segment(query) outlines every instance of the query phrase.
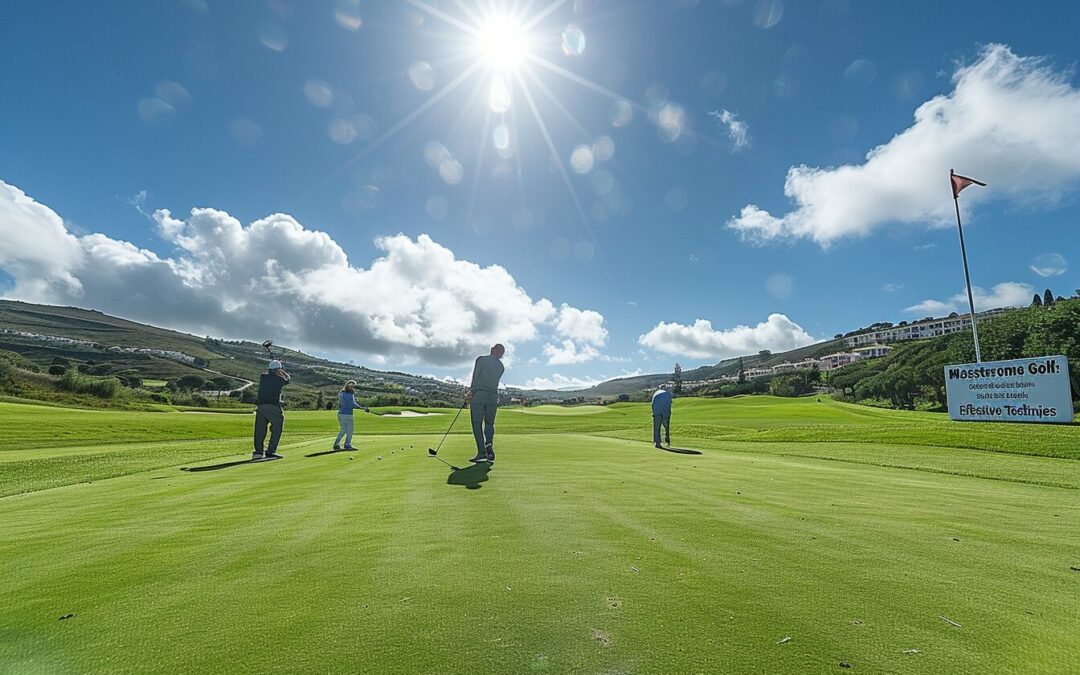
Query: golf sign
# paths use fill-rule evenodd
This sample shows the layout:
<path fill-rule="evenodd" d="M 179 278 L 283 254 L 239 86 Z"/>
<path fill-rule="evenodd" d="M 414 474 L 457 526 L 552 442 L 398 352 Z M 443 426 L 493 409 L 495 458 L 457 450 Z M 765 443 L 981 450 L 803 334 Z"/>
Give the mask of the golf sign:
<path fill-rule="evenodd" d="M 1073 409 L 1067 360 L 1065 356 L 1049 356 L 1036 358 L 957 365 L 949 365 L 944 367 L 948 406 L 950 418 L 959 421 L 1036 422 L 1049 423 L 1072 423 Z"/>

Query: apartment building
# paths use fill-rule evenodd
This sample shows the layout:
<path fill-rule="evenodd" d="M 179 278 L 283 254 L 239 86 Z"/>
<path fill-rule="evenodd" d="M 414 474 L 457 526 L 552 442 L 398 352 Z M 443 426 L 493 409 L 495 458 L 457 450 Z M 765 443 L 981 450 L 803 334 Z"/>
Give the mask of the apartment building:
<path fill-rule="evenodd" d="M 849 348 L 868 346 L 884 343 L 929 338 L 970 330 L 971 324 L 970 314 L 952 316 L 913 322 L 909 324 L 853 335 L 844 339 Z M 1000 308 L 977 313 L 978 320 L 982 320 L 1010 310 L 1007 308 Z"/>

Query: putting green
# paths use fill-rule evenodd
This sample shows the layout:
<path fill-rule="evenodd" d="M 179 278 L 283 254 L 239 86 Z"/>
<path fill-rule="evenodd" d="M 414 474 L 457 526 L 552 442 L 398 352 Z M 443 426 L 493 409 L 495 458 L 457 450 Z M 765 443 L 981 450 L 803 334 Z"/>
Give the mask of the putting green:
<path fill-rule="evenodd" d="M 1080 560 L 1080 460 L 1051 457 L 1079 444 L 1080 428 L 953 425 L 938 416 L 871 410 L 836 404 L 759 398 L 739 401 L 676 401 L 674 438 L 682 453 L 652 449 L 644 404 L 611 406 L 608 414 L 511 420 L 500 425 L 497 465 L 455 471 L 425 454 L 445 429 L 446 417 L 387 420 L 358 415 L 357 453 L 328 452 L 332 416 L 290 412 L 282 461 L 243 464 L 251 419 L 143 413 L 96 413 L 8 405 L 1 412 L 0 512 L 0 672 L 219 672 L 314 671 L 380 672 L 836 672 L 841 661 L 862 672 L 1076 672 L 1080 667 Z M 463 418 L 439 454 L 460 466 L 472 449 Z M 77 419 L 86 437 L 60 435 Z"/>

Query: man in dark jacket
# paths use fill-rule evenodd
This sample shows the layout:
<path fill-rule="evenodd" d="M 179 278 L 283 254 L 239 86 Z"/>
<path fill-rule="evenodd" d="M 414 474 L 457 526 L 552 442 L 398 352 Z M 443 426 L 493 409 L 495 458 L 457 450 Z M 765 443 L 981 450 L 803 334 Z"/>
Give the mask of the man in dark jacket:
<path fill-rule="evenodd" d="M 251 461 L 275 460 L 283 457 L 276 452 L 282 432 L 284 422 L 282 388 L 291 381 L 289 374 L 283 370 L 281 361 L 273 360 L 269 363 L 268 372 L 260 376 L 258 392 L 254 436 L 254 450 Z M 264 442 L 269 424 L 270 430 L 270 440 L 264 451 Z"/>

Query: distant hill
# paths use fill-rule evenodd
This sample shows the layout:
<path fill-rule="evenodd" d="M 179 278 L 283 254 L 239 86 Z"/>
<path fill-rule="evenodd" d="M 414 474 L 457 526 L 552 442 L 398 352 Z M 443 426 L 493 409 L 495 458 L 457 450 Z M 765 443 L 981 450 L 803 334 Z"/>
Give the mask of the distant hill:
<path fill-rule="evenodd" d="M 191 375 L 207 379 L 224 377 L 229 389 L 239 389 L 265 371 L 269 356 L 261 344 L 245 341 L 231 341 L 195 336 L 114 317 L 92 310 L 0 300 L 0 350 L 14 353 L 42 372 L 55 363 L 64 361 L 96 376 L 117 376 L 134 375 L 145 381 L 172 382 Z M 274 346 L 274 357 L 283 359 L 295 382 L 286 390 L 291 401 L 301 407 L 312 407 L 320 392 L 327 398 L 333 396 L 346 379 L 356 379 L 361 396 L 406 399 L 432 403 L 459 401 L 465 390 L 460 385 L 398 372 L 386 372 L 318 358 L 291 349 Z"/>
<path fill-rule="evenodd" d="M 12 351 L 43 371 L 60 358 L 91 369 L 99 375 L 134 374 L 146 381 L 170 382 L 191 374 L 208 379 L 220 376 L 229 378 L 231 388 L 241 388 L 265 370 L 268 355 L 260 344 L 246 341 L 231 341 L 197 336 L 110 316 L 95 310 L 0 300 L 0 350 Z M 334 394 L 344 380 L 357 379 L 361 396 L 411 396 L 423 401 L 455 402 L 461 399 L 465 389 L 457 384 L 395 371 L 383 371 L 317 358 L 296 350 L 274 346 L 274 353 L 284 360 L 295 381 L 288 394 L 303 406 L 312 405 L 321 390 L 325 399 Z M 610 398 L 651 389 L 671 379 L 671 372 L 616 378 L 578 391 L 509 389 L 510 396 L 524 396 L 535 401 Z M 843 340 L 831 340 L 787 352 L 742 357 L 745 368 L 764 367 L 842 350 Z M 683 372 L 684 382 L 708 380 L 737 372 L 739 359 L 735 358 Z"/>

